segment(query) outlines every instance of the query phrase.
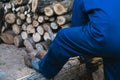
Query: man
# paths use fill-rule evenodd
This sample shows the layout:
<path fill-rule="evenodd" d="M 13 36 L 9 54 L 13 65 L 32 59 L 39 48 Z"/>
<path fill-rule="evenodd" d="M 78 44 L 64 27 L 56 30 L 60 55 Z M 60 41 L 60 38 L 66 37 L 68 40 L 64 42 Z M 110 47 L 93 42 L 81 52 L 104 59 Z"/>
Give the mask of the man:
<path fill-rule="evenodd" d="M 58 33 L 56 37 L 52 43 L 51 44 L 47 53 L 44 58 L 40 61 L 38 61 L 39 65 L 39 66 L 35 67 L 38 68 L 39 72 L 43 74 L 46 78 L 51 78 L 55 76 L 61 69 L 63 65 L 67 62 L 70 57 L 79 56 L 88 56 L 93 57 L 98 56 L 103 58 L 104 64 L 104 70 L 105 76 L 104 80 L 120 80 L 120 36 L 120 0 L 74 0 L 72 15 L 72 23 L 71 28 L 67 28 L 60 31 Z M 31 56 L 31 51 L 30 54 Z"/>

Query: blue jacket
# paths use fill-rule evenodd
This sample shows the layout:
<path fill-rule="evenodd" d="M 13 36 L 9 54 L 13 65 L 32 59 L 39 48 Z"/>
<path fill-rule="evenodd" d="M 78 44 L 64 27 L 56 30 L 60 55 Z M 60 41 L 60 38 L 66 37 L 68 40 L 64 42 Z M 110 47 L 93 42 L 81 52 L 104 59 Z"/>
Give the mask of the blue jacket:
<path fill-rule="evenodd" d="M 73 15 L 72 22 L 72 26 L 88 26 L 89 28 L 85 30 L 88 31 L 90 37 L 91 36 L 96 42 L 97 43 L 102 46 L 102 48 L 98 46 L 95 47 L 101 48 L 100 50 L 104 51 L 100 53 L 96 53 L 92 55 L 97 56 L 103 57 L 104 61 L 104 68 L 105 76 L 105 80 L 120 80 L 120 0 L 115 0 L 117 1 L 111 0 L 75 0 L 73 8 Z M 94 43 L 93 46 L 95 46 Z M 89 43 L 91 43 L 90 41 Z"/>
<path fill-rule="evenodd" d="M 39 63 L 40 71 L 45 77 L 49 78 L 53 77 L 59 72 L 62 67 L 70 57 L 77 56 L 98 56 L 103 58 L 104 62 L 104 64 L 105 80 L 120 80 L 120 9 L 120 0 L 115 0 L 117 1 L 111 0 L 74 0 L 72 15 L 72 28 L 64 29 L 59 32 L 58 33 L 55 39 L 50 46 L 47 54 Z"/>

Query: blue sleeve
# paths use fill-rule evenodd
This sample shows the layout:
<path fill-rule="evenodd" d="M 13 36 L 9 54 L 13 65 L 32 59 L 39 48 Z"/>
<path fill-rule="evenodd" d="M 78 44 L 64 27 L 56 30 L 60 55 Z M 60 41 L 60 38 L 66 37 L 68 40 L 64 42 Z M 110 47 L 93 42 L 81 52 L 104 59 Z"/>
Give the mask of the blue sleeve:
<path fill-rule="evenodd" d="M 71 24 L 72 28 L 74 26 L 82 26 L 86 24 L 87 24 L 87 23 L 89 20 L 87 13 L 85 13 L 85 10 L 83 0 L 74 0 L 72 12 L 72 26 Z"/>

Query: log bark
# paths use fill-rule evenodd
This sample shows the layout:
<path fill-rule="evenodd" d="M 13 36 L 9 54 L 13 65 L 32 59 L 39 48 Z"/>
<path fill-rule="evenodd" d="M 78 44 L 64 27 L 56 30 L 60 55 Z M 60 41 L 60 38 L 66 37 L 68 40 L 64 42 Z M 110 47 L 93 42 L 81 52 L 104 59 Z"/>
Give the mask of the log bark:
<path fill-rule="evenodd" d="M 28 4 L 29 0 L 16 0 L 17 5 L 24 5 Z"/>
<path fill-rule="evenodd" d="M 43 30 L 42 26 L 38 26 L 36 30 L 37 30 L 38 33 L 42 36 L 44 33 L 44 28 Z"/>
<path fill-rule="evenodd" d="M 27 32 L 23 31 L 22 33 L 21 31 L 21 36 L 23 40 L 28 39 L 28 35 Z"/>
<path fill-rule="evenodd" d="M 28 34 L 35 33 L 35 29 L 32 25 L 28 25 L 27 28 L 27 32 Z"/>
<path fill-rule="evenodd" d="M 19 36 L 15 36 L 14 39 L 14 45 L 17 47 L 23 47 L 24 46 L 23 41 L 24 41 L 21 36 L 22 35 L 17 35 Z"/>
<path fill-rule="evenodd" d="M 15 35 L 13 31 L 7 31 L 3 33 L 2 33 L 0 37 L 4 43 L 9 44 L 13 44 L 14 43 L 14 39 Z"/>
<path fill-rule="evenodd" d="M 61 26 L 71 21 L 71 15 L 69 14 L 65 14 L 67 15 L 58 16 L 56 21 L 59 26 Z"/>
<path fill-rule="evenodd" d="M 11 3 L 6 3 L 4 7 L 5 12 L 4 13 L 12 12 L 11 11 L 12 7 Z"/>
<path fill-rule="evenodd" d="M 53 5 L 54 12 L 58 15 L 62 15 L 66 13 L 71 11 L 72 9 L 73 4 L 73 0 L 65 0 L 61 2 L 54 2 Z"/>
<path fill-rule="evenodd" d="M 34 42 L 40 42 L 41 38 L 40 34 L 38 33 L 34 33 L 32 36 Z"/>
<path fill-rule="evenodd" d="M 16 18 L 15 14 L 11 13 L 9 13 L 5 15 L 5 21 L 10 24 L 13 24 L 15 22 Z"/>
<path fill-rule="evenodd" d="M 38 5 L 38 1 L 40 0 L 32 0 L 32 12 L 35 13 Z"/>
<path fill-rule="evenodd" d="M 16 25 L 18 24 L 13 24 L 12 26 L 12 30 L 15 34 L 19 34 L 21 30 L 20 31 L 20 26 Z"/>

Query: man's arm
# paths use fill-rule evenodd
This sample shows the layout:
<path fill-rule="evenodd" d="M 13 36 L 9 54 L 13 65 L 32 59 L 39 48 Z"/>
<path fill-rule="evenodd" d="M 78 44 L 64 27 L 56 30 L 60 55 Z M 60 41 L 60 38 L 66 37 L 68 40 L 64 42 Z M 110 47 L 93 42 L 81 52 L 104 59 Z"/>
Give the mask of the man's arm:
<path fill-rule="evenodd" d="M 78 26 L 84 26 L 86 23 L 87 25 L 87 23 L 89 20 L 87 13 L 85 13 L 84 5 L 83 0 L 75 0 L 73 4 L 75 5 L 73 5 L 72 14 L 72 23 L 71 27 Z"/>

